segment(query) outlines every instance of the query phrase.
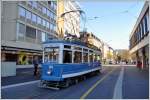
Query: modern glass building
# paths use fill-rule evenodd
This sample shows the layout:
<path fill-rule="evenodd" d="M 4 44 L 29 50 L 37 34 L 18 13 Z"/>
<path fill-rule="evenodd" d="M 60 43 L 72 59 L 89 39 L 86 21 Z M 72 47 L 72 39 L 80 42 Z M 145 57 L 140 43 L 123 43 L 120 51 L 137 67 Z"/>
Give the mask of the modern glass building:
<path fill-rule="evenodd" d="M 147 2 L 149 1 L 145 2 L 144 6 L 140 14 L 136 23 L 130 36 L 130 52 L 132 56 L 132 59 L 137 62 L 138 61 L 142 62 L 142 68 L 145 68 L 149 66 L 149 2 Z"/>
<path fill-rule="evenodd" d="M 25 65 L 32 64 L 34 56 L 38 56 L 39 57 L 39 61 L 41 61 L 42 57 L 42 42 L 43 42 L 49 39 L 57 38 L 56 27 L 56 18 L 57 2 L 55 1 L 2 1 L 2 13 L 1 22 L 2 36 L 1 41 L 2 39 L 1 45 L 1 49 L 2 61 L 15 61 L 19 65 Z"/>

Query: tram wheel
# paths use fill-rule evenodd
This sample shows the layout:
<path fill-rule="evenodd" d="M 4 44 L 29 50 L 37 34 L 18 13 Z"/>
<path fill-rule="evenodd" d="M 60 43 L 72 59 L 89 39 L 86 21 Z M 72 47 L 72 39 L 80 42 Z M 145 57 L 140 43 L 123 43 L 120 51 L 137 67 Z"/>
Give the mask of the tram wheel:
<path fill-rule="evenodd" d="M 75 84 L 78 84 L 79 80 L 77 79 L 75 79 Z"/>
<path fill-rule="evenodd" d="M 69 87 L 71 80 L 70 79 L 66 79 L 65 82 L 65 86 L 63 87 Z"/>
<path fill-rule="evenodd" d="M 86 76 L 83 76 L 83 80 L 86 80 Z"/>

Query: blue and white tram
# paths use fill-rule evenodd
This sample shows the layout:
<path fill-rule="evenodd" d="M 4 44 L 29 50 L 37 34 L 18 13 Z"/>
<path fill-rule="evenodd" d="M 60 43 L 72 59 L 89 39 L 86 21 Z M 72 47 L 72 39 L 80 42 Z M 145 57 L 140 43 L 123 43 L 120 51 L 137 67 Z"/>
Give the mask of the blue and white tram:
<path fill-rule="evenodd" d="M 55 86 L 60 87 L 66 87 L 73 82 L 77 82 L 79 78 L 80 79 L 84 77 L 85 79 L 86 75 L 87 75 L 94 72 L 100 72 L 101 68 L 102 68 L 101 65 L 100 61 L 101 57 L 101 51 L 98 49 L 94 47 L 95 48 L 88 47 L 87 44 L 80 42 L 71 41 L 59 40 L 52 40 L 44 43 L 43 44 L 43 56 L 42 73 L 40 86 L 49 87 Z"/>

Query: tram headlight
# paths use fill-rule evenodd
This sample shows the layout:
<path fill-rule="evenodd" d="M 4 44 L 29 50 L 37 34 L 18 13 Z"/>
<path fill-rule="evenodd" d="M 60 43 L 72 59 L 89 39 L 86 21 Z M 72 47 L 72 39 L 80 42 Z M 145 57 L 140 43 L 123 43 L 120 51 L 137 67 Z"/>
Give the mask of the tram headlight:
<path fill-rule="evenodd" d="M 52 69 L 48 69 L 47 74 L 50 75 L 51 75 L 52 71 Z"/>
<path fill-rule="evenodd" d="M 52 71 L 52 67 L 50 65 L 47 72 L 48 75 L 51 75 Z"/>

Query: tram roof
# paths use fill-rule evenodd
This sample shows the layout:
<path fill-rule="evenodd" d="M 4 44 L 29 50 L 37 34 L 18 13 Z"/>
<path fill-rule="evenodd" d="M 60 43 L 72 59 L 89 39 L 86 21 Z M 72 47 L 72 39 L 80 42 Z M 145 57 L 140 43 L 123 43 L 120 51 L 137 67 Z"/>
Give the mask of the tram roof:
<path fill-rule="evenodd" d="M 70 44 L 70 45 L 74 44 L 83 46 L 87 46 L 86 43 L 80 42 L 81 41 L 76 41 L 64 40 L 49 40 L 45 42 L 43 42 L 43 44 L 52 43 L 59 43 Z"/>
<path fill-rule="evenodd" d="M 43 44 L 54 43 L 61 43 L 66 44 L 73 45 L 73 44 L 87 47 L 92 48 L 88 46 L 90 45 L 91 46 L 92 46 L 93 49 L 97 49 L 98 51 L 98 48 L 96 46 L 82 42 L 73 40 L 63 40 L 53 39 L 55 40 L 50 40 L 43 42 Z"/>

